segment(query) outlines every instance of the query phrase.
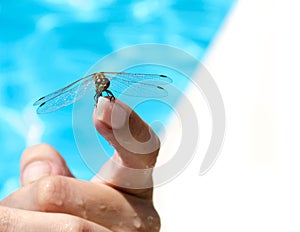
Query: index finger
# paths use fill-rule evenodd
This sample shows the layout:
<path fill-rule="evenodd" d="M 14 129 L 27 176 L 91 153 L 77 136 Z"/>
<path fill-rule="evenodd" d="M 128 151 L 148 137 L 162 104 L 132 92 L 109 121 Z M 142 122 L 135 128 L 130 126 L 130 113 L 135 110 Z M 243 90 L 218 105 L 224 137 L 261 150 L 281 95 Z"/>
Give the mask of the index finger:
<path fill-rule="evenodd" d="M 147 123 L 142 120 L 131 108 L 119 100 L 111 101 L 106 98 L 100 97 L 93 116 L 95 127 L 100 134 L 115 148 L 115 152 L 112 158 L 101 169 L 97 176 L 105 180 L 106 183 L 126 191 L 130 193 L 139 194 L 153 188 L 152 187 L 152 172 L 156 162 L 160 146 L 160 142 L 158 137 Z"/>

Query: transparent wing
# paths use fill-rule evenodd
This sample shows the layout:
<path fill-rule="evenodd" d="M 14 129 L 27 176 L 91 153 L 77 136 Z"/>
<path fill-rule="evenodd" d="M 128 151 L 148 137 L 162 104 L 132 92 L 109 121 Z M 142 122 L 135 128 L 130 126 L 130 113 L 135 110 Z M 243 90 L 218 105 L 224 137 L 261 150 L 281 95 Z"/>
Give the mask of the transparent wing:
<path fill-rule="evenodd" d="M 33 104 L 35 105 L 39 105 L 39 106 L 36 112 L 40 114 L 47 113 L 54 111 L 71 104 L 77 101 L 83 97 L 89 92 L 93 90 L 95 88 L 93 76 L 95 74 L 92 74 L 80 79 L 65 87 L 52 93 L 41 98 Z"/>
<path fill-rule="evenodd" d="M 121 93 L 127 95 L 133 96 L 148 97 L 160 97 L 167 96 L 167 92 L 162 86 L 171 83 L 172 79 L 164 75 L 152 74 L 138 74 L 134 73 L 114 72 L 103 72 L 106 78 L 110 80 L 110 85 L 109 89 L 114 92 Z M 33 104 L 39 106 L 36 112 L 40 114 L 47 113 L 54 111 L 71 104 L 79 100 L 89 92 L 95 89 L 94 81 L 93 76 L 96 74 L 91 74 L 87 76 L 82 78 L 63 88 L 41 98 Z"/>
<path fill-rule="evenodd" d="M 131 96 L 148 97 L 163 97 L 168 95 L 167 91 L 161 86 L 171 83 L 172 79 L 164 75 L 154 74 L 138 74 L 134 73 L 112 72 L 104 72 L 105 77 L 111 81 L 109 89 L 113 92 L 121 93 L 127 95 Z"/>
<path fill-rule="evenodd" d="M 75 87 L 79 85 L 84 81 L 94 75 L 95 74 L 91 74 L 89 75 L 84 77 L 74 82 L 69 85 L 64 87 L 64 88 L 58 90 L 43 97 L 42 97 L 33 104 L 35 107 L 35 105 L 39 105 L 47 101 L 60 95 L 64 92 L 66 92 Z"/>

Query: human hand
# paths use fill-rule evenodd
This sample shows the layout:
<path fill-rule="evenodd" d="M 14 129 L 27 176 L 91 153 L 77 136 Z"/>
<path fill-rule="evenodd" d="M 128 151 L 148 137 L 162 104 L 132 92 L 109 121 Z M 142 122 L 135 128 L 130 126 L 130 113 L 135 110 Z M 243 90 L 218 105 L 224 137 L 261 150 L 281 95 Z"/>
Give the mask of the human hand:
<path fill-rule="evenodd" d="M 99 98 L 99 103 L 93 116 L 95 127 L 115 148 L 115 155 L 103 167 L 98 174 L 106 179 L 104 180 L 96 176 L 89 182 L 78 180 L 74 178 L 59 153 L 50 146 L 43 144 L 28 148 L 23 154 L 21 161 L 21 188 L 3 200 L 0 205 L 0 222 L 10 229 L 20 228 L 24 229 L 49 231 L 55 228 L 64 228 L 59 231 L 73 231 L 73 228 L 86 228 L 92 231 L 159 231 L 160 225 L 159 216 L 154 208 L 152 200 L 152 169 L 155 164 L 159 148 L 159 140 L 148 125 L 134 112 L 127 106 L 119 101 L 111 102 L 107 99 Z M 128 136 L 129 127 L 132 137 Z M 131 175 L 134 173 L 143 173 L 140 175 Z M 127 144 L 125 149 L 123 143 Z"/>

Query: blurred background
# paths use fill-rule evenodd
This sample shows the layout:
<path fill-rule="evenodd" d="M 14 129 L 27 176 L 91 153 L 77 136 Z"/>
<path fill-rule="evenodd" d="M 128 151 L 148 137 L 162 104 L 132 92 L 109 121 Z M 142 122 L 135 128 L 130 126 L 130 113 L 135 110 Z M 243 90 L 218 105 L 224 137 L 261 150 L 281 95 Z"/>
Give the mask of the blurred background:
<path fill-rule="evenodd" d="M 197 156 L 184 172 L 171 182 L 156 189 L 154 201 L 162 219 L 162 231 L 299 231 L 300 189 L 298 185 L 300 175 L 299 136 L 300 125 L 299 94 L 299 73 L 298 63 L 300 34 L 298 33 L 299 5 L 295 0 L 268 0 L 216 0 L 174 1 L 170 0 L 150 1 L 92 1 L 68 0 L 22 1 L 0 1 L 0 133 L 2 150 L 0 157 L 0 197 L 2 198 L 18 187 L 20 153 L 25 147 L 40 142 L 46 142 L 56 147 L 64 156 L 75 175 L 79 178 L 87 180 L 93 175 L 80 158 L 73 136 L 71 107 L 62 110 L 54 115 L 37 116 L 32 104 L 36 99 L 73 81 L 84 75 L 89 68 L 102 57 L 122 47 L 142 43 L 159 43 L 171 45 L 184 50 L 201 60 L 215 80 L 222 94 L 226 111 L 226 135 L 221 155 L 213 168 L 206 175 L 198 177 L 202 156 Z M 172 131 L 172 118 L 170 118 L 170 125 L 167 130 Z"/>
<path fill-rule="evenodd" d="M 101 1 L 91 0 L 42 0 L 30 1 L 21 0 L 17 1 L 0 1 L 0 8 L 0 115 L 0 138 L 2 150 L 0 158 L 0 194 L 1 198 L 18 187 L 19 165 L 19 159 L 23 149 L 30 145 L 42 142 L 48 143 L 57 148 L 66 159 L 74 174 L 79 178 L 88 179 L 93 175 L 84 165 L 78 153 L 74 140 L 72 126 L 72 107 L 67 108 L 54 115 L 36 116 L 35 109 L 32 105 L 35 100 L 84 76 L 89 69 L 101 58 L 123 47 L 143 43 L 160 43 L 175 46 L 188 52 L 199 59 L 203 57 L 209 45 L 217 33 L 233 4 L 235 0 L 197 0 L 188 2 L 168 0 L 134 1 L 124 0 L 120 1 L 106 0 Z"/>

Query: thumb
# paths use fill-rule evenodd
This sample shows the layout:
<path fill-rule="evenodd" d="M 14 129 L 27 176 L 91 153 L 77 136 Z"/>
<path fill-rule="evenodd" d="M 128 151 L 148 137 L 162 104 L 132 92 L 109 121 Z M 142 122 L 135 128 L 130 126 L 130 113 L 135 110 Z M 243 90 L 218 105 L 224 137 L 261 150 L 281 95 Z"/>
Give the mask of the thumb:
<path fill-rule="evenodd" d="M 99 174 L 109 184 L 123 188 L 132 189 L 146 189 L 152 187 L 152 170 L 155 164 L 160 146 L 159 138 L 153 131 L 149 125 L 140 118 L 136 112 L 119 100 L 111 101 L 106 98 L 100 97 L 93 117 L 95 126 L 97 130 L 115 149 L 114 157 L 104 165 Z"/>
<path fill-rule="evenodd" d="M 47 144 L 40 144 L 28 148 L 23 152 L 20 165 L 21 167 L 21 179 L 20 177 L 21 185 L 23 186 L 39 179 L 42 177 L 52 175 L 62 175 L 66 176 L 73 177 L 73 176 L 67 166 L 65 161 L 59 153 L 51 146 Z"/>

